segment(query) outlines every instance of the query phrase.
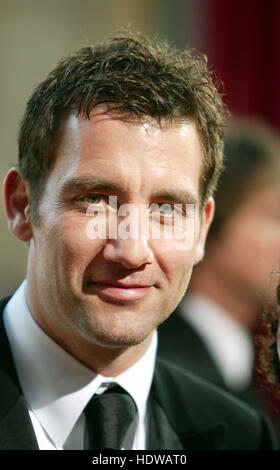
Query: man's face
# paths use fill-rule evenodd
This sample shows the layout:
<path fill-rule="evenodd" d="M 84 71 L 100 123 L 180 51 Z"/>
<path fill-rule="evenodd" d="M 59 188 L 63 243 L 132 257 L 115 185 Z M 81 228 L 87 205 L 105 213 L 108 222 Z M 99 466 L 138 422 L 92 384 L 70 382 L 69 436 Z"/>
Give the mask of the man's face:
<path fill-rule="evenodd" d="M 169 315 L 181 298 L 188 284 L 193 265 L 201 259 L 207 230 L 211 219 L 213 206 L 210 199 L 201 213 L 197 203 L 194 212 L 183 213 L 183 220 L 194 227 L 194 240 L 191 244 L 192 230 L 187 230 L 179 241 L 171 237 L 153 238 L 150 230 L 144 234 L 138 226 L 133 235 L 124 236 L 134 223 L 136 228 L 138 217 L 134 211 L 129 224 L 113 238 L 108 233 L 108 214 L 117 209 L 111 207 L 109 197 L 115 197 L 119 208 L 127 203 L 138 209 L 155 204 L 169 203 L 168 210 L 144 210 L 144 215 L 161 233 L 166 221 L 170 233 L 170 218 L 174 204 L 182 204 L 183 209 L 189 204 L 199 201 L 199 181 L 202 164 L 202 150 L 198 134 L 193 124 L 165 124 L 160 127 L 153 122 L 139 123 L 123 121 L 96 110 L 89 121 L 71 115 L 63 127 L 54 165 L 47 180 L 38 210 L 40 221 L 38 226 L 32 226 L 33 236 L 30 246 L 28 270 L 28 300 L 33 316 L 48 334 L 68 349 L 71 342 L 82 340 L 109 347 L 131 346 L 142 342 Z M 94 238 L 90 235 L 90 223 L 95 220 L 91 211 L 101 209 L 99 220 L 105 219 L 105 235 Z M 117 217 L 117 226 L 126 221 L 123 214 Z M 180 227 L 180 234 L 185 231 Z"/>
<path fill-rule="evenodd" d="M 222 279 L 227 282 L 240 298 L 264 304 L 275 304 L 276 294 L 276 288 L 279 278 L 280 249 L 280 187 L 268 181 L 255 188 L 254 192 L 229 216 L 221 234 L 215 241 L 212 257 Z"/>

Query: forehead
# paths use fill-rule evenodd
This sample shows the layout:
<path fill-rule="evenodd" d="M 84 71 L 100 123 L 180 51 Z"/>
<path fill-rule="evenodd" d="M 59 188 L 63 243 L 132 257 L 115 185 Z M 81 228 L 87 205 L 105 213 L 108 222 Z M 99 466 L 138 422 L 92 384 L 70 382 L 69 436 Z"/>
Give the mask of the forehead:
<path fill-rule="evenodd" d="M 61 131 L 54 169 L 55 174 L 61 179 L 89 175 L 98 178 L 106 176 L 117 179 L 128 186 L 128 180 L 135 182 L 138 177 L 143 189 L 147 184 L 155 185 L 163 180 L 177 186 L 192 185 L 194 191 L 198 190 L 200 173 L 202 166 L 203 151 L 199 135 L 194 124 L 189 122 L 164 122 L 159 125 L 155 120 L 147 119 L 140 122 L 127 120 L 112 116 L 101 110 L 96 110 L 89 119 L 84 119 L 73 114 L 69 116 L 65 122 Z"/>

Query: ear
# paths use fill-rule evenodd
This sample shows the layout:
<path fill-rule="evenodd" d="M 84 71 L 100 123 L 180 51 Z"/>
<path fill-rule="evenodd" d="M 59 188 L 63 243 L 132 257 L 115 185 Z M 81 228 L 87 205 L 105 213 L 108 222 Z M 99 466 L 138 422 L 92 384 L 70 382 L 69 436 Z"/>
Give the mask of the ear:
<path fill-rule="evenodd" d="M 8 173 L 4 181 L 4 195 L 5 207 L 8 219 L 8 225 L 11 232 L 20 240 L 26 242 L 32 238 L 32 226 L 30 216 L 30 208 L 29 204 L 30 198 L 30 188 L 28 183 L 21 176 L 17 168 L 12 168 Z"/>
<path fill-rule="evenodd" d="M 199 238 L 197 244 L 194 264 L 196 264 L 202 260 L 204 256 L 205 248 L 205 244 L 209 228 L 213 219 L 214 214 L 215 210 L 215 205 L 213 197 L 210 197 L 205 204 L 202 210 L 201 219 L 201 224 Z"/>

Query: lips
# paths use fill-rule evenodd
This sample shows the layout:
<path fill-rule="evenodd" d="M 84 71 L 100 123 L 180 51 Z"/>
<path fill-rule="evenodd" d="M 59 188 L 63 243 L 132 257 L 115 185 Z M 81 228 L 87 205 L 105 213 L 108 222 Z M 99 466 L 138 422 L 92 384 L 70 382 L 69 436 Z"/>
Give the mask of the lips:
<path fill-rule="evenodd" d="M 147 295 L 152 288 L 154 286 L 152 285 L 133 283 L 126 283 L 117 281 L 113 281 L 105 282 L 92 282 L 90 283 L 94 290 L 102 296 L 107 297 L 111 299 L 132 301 L 140 299 Z"/>

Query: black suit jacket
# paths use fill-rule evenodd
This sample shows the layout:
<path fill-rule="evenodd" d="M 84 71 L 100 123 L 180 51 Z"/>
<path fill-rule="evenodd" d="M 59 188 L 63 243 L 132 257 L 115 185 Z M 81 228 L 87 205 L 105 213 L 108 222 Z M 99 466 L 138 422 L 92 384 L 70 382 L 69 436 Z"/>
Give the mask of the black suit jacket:
<path fill-rule="evenodd" d="M 276 445 L 273 434 L 265 418 L 217 388 L 194 376 L 186 373 L 162 360 L 158 359 L 148 404 L 150 413 L 149 432 L 149 449 L 187 450 L 208 449 L 251 449 L 274 449 Z M 3 299 L 0 303 L 1 318 L 0 323 L 0 450 L 37 450 L 38 446 L 29 415 L 26 403 L 18 380 L 5 331 L 2 319 L 2 311 L 8 299 Z"/>

